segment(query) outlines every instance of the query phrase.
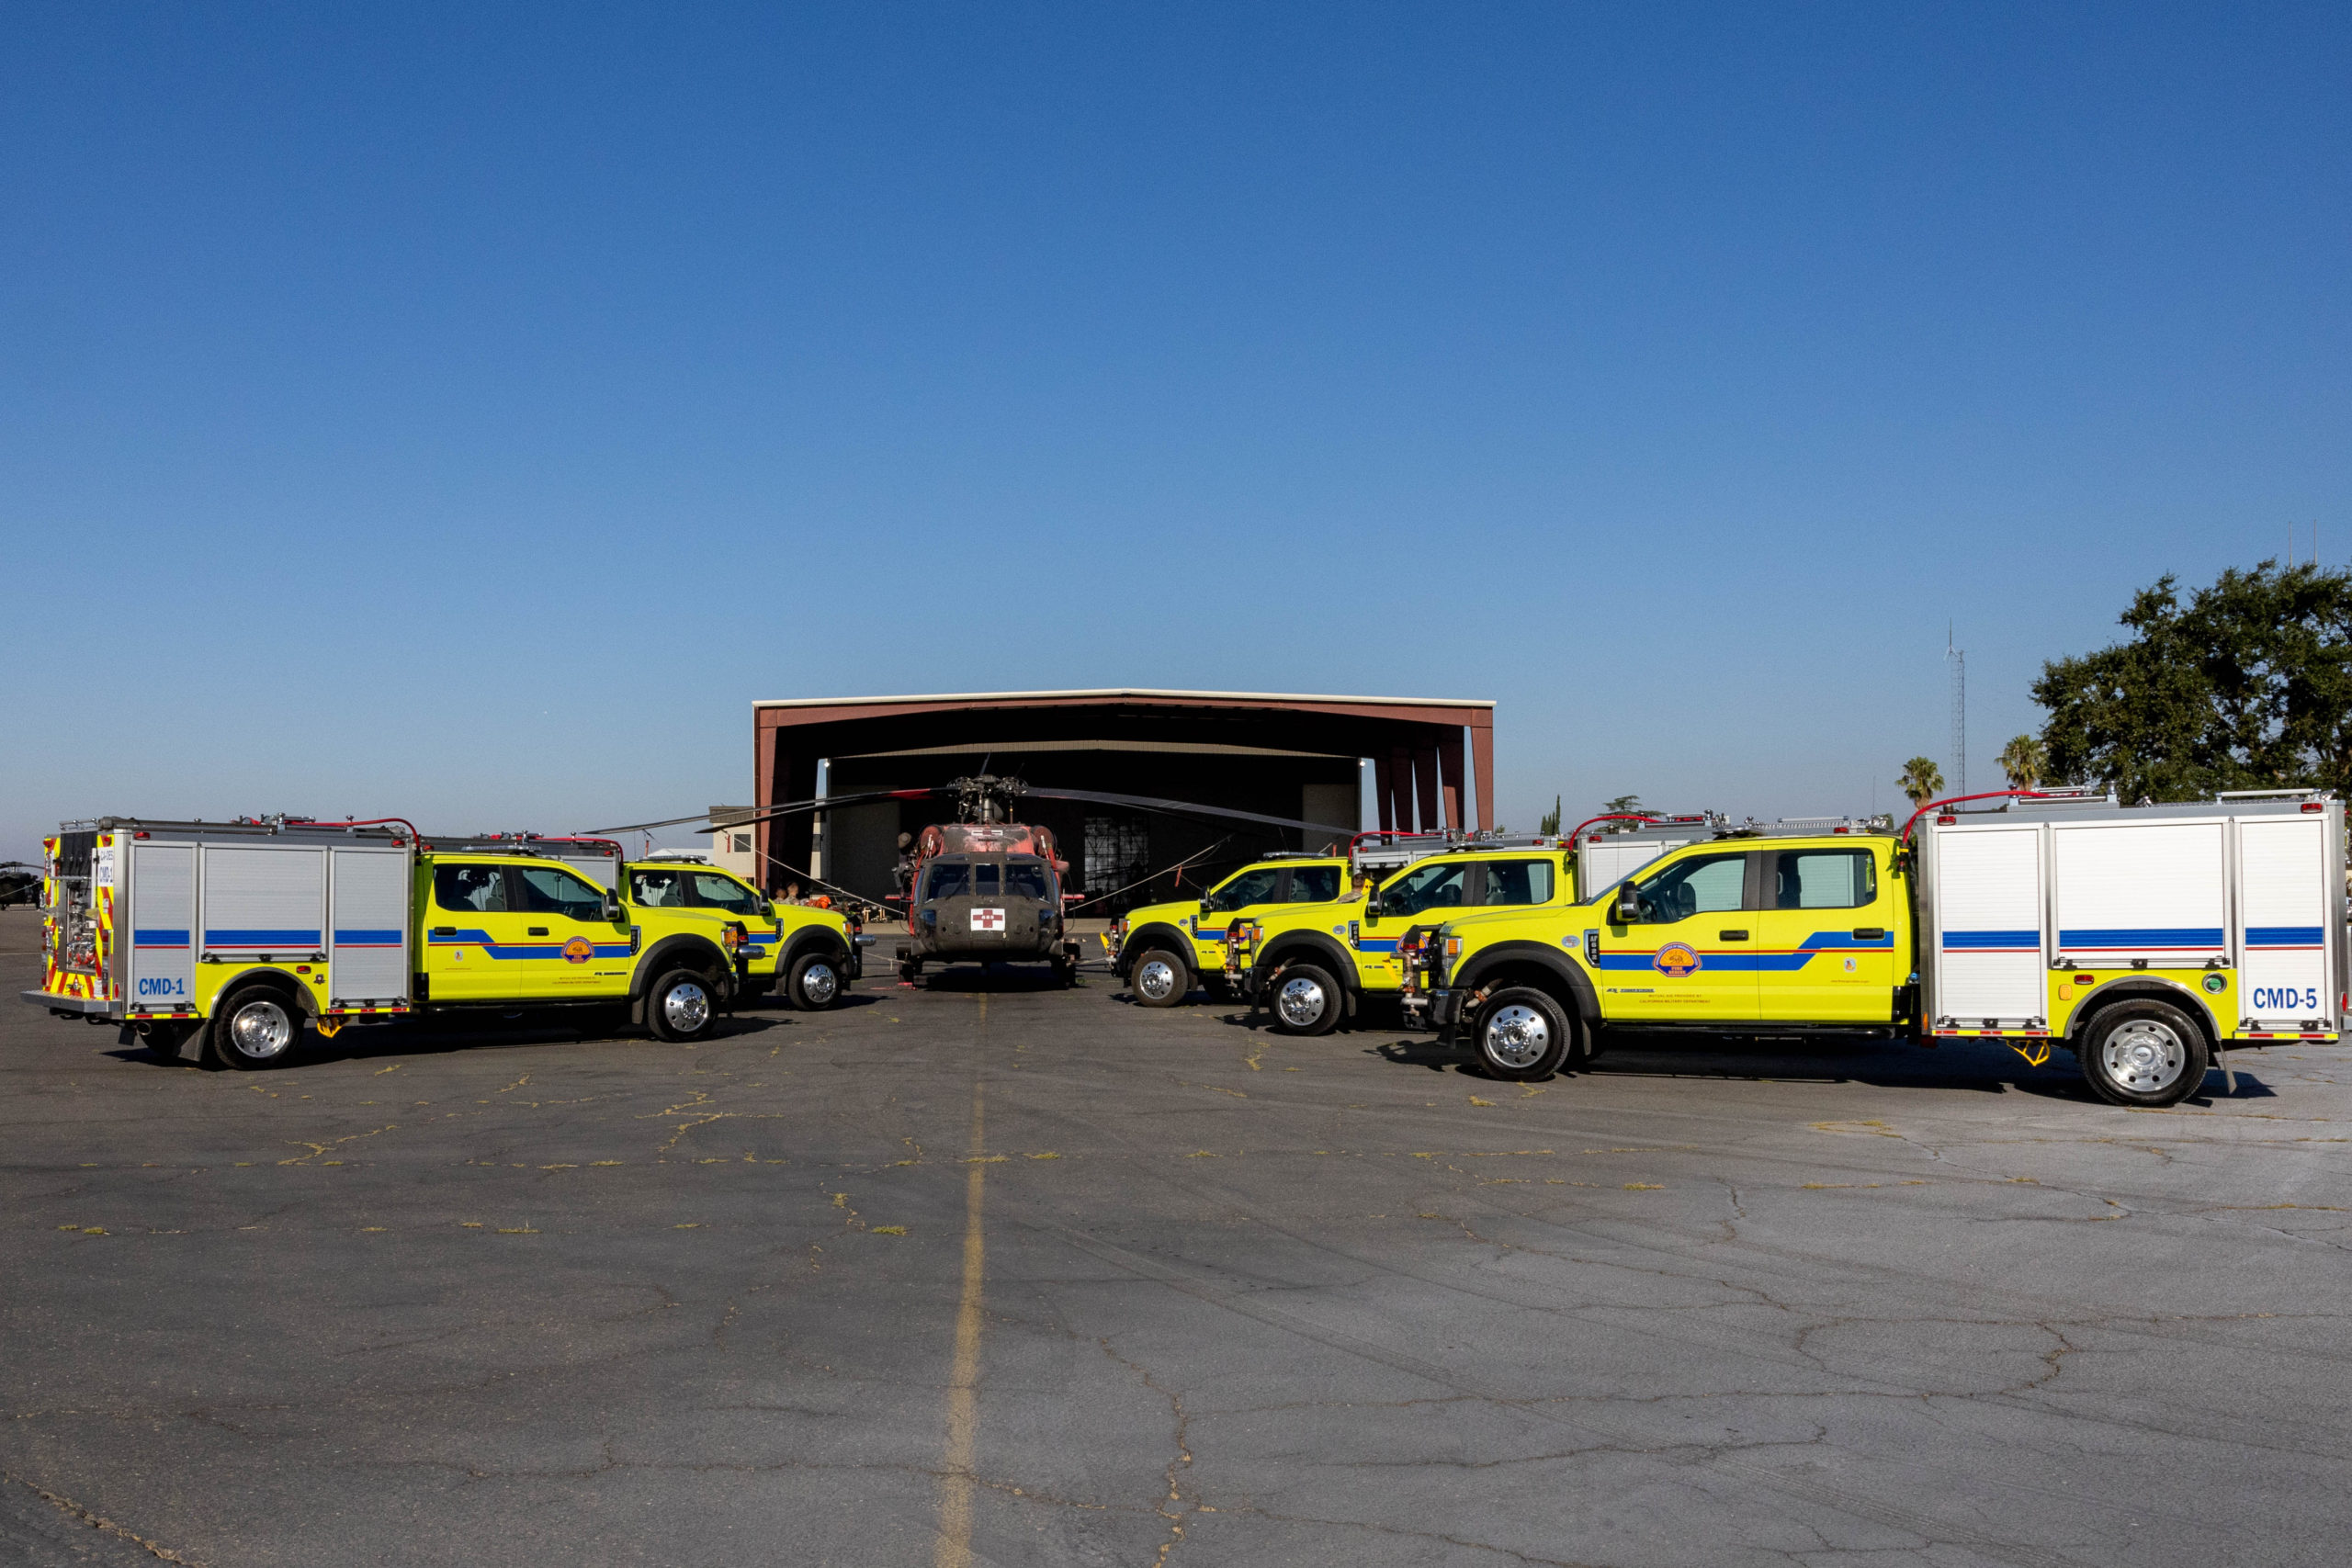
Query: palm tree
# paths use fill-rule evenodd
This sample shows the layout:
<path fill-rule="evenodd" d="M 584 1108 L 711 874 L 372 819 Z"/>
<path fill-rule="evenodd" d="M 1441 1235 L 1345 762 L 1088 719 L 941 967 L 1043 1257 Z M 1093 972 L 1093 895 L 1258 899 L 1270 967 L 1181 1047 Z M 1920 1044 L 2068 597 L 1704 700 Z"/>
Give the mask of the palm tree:
<path fill-rule="evenodd" d="M 1996 759 L 2007 780 L 2010 788 L 2023 790 L 2033 789 L 2041 784 L 2048 767 L 2047 753 L 2041 741 L 2030 734 L 2020 734 L 2008 741 Z"/>
<path fill-rule="evenodd" d="M 1916 756 L 1905 762 L 1897 783 L 1917 808 L 1941 794 L 1945 785 L 1939 768 L 1932 760 L 1923 756 Z"/>

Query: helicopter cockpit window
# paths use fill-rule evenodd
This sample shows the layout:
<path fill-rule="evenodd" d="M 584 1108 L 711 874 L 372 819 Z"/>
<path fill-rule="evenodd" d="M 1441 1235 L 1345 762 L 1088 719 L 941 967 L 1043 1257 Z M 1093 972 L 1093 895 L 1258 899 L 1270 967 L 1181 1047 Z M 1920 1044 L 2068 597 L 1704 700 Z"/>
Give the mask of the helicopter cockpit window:
<path fill-rule="evenodd" d="M 973 865 L 974 881 L 973 897 L 992 898 L 999 896 L 1000 867 L 996 862 L 984 862 Z"/>
<path fill-rule="evenodd" d="M 970 896 L 970 866 L 967 862 L 935 863 L 931 870 L 924 897 L 928 900 Z"/>
<path fill-rule="evenodd" d="M 1007 897 L 1045 900 L 1053 897 L 1048 869 L 1042 861 L 1015 859 L 1007 863 L 1004 872 L 1004 886 Z"/>
<path fill-rule="evenodd" d="M 1278 868 L 1263 867 L 1244 872 L 1211 893 L 1206 901 L 1214 912 L 1229 912 L 1271 900 L 1273 897 L 1280 872 Z"/>

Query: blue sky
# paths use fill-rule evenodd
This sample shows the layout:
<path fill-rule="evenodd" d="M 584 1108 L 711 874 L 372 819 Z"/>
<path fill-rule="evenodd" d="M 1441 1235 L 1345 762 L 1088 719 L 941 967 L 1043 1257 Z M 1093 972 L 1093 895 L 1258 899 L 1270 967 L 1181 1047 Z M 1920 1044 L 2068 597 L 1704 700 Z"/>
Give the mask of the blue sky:
<path fill-rule="evenodd" d="M 2043 659 L 2100 646 L 2134 587 L 2280 554 L 2290 521 L 2352 557 L 2346 283 L 2352 12 L 2342 6 L 1351 7 L 192 7 L 13 5 L 0 24 L 0 523 L 16 635 L 0 691 L 0 859 L 67 814 L 399 813 L 443 826 L 591 826 L 748 795 L 751 701 L 780 695 L 1124 684 L 1495 697 L 1504 818 L 1619 793 L 1766 817 L 1887 806 L 1904 757 L 1947 754 L 1945 623 L 1969 649 L 1973 784 L 2007 736 L 2039 724 L 2025 691 Z"/>

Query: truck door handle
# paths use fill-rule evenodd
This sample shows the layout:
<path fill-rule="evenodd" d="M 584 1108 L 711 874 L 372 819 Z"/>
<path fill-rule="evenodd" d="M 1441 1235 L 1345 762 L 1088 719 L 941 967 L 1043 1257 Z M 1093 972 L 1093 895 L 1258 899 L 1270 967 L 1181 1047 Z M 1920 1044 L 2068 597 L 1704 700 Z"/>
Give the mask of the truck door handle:
<path fill-rule="evenodd" d="M 1747 941 L 1750 933 L 1746 930 L 1724 930 L 1719 931 L 1719 940 L 1727 941 Z"/>
<path fill-rule="evenodd" d="M 537 927 L 527 928 L 527 934 L 533 936 L 545 936 L 549 934 L 548 928 Z"/>
<path fill-rule="evenodd" d="M 447 936 L 454 937 L 457 933 L 457 929 L 453 926 L 448 927 L 433 927 L 430 934 L 436 936 Z"/>
<path fill-rule="evenodd" d="M 1885 938 L 1888 934 L 1885 928 L 1878 927 L 1856 928 L 1851 932 L 1852 937 L 1858 940 L 1880 940 Z"/>

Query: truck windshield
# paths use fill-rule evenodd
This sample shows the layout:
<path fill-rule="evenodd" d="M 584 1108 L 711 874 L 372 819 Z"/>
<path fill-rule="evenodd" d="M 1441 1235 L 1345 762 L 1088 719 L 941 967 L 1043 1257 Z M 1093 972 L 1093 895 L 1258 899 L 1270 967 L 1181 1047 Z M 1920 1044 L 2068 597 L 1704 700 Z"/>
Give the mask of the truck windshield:
<path fill-rule="evenodd" d="M 1777 855 L 1775 907 L 1781 909 L 1860 908 L 1876 900 L 1873 858 L 1868 850 L 1783 851 Z"/>
<path fill-rule="evenodd" d="M 930 872 L 925 898 L 931 900 L 969 896 L 970 887 L 970 867 L 967 862 L 936 863 Z"/>
<path fill-rule="evenodd" d="M 1645 923 L 1668 923 L 1702 913 L 1736 911 L 1743 908 L 1747 855 L 1743 852 L 1694 857 L 1679 862 L 1635 886 L 1641 920 Z"/>
<path fill-rule="evenodd" d="M 525 865 L 513 868 L 517 871 L 525 912 L 557 914 L 572 919 L 595 920 L 602 917 L 603 891 L 573 874 L 552 867 Z"/>
<path fill-rule="evenodd" d="M 697 872 L 692 875 L 697 903 L 740 914 L 764 914 L 764 902 L 754 893 L 731 878 L 716 874 Z"/>
<path fill-rule="evenodd" d="M 440 908 L 456 912 L 503 912 L 509 909 L 504 866 L 492 865 L 444 864 L 435 867 L 435 902 Z"/>
<path fill-rule="evenodd" d="M 1548 903 L 1552 897 L 1553 866 L 1548 860 L 1490 862 L 1487 866 L 1484 902 L 1488 905 L 1532 905 Z"/>
<path fill-rule="evenodd" d="M 1340 870 L 1338 866 L 1295 866 L 1292 868 L 1288 901 L 1295 903 L 1316 903 L 1335 901 L 1340 897 Z"/>
<path fill-rule="evenodd" d="M 1380 892 L 1383 913 L 1411 915 L 1434 908 L 1458 907 L 1465 901 L 1465 884 L 1471 863 L 1459 862 L 1416 867 L 1398 877 Z"/>
<path fill-rule="evenodd" d="M 1247 870 L 1212 892 L 1205 900 L 1213 911 L 1228 912 L 1272 900 L 1280 873 L 1278 868 L 1263 867 Z"/>
<path fill-rule="evenodd" d="M 683 873 L 675 870 L 634 870 L 629 874 L 630 901 L 648 908 L 682 908 L 686 902 Z"/>
<path fill-rule="evenodd" d="M 1053 897 L 1049 871 L 1044 862 L 1017 860 L 1007 862 L 1004 875 L 1005 893 L 1009 897 L 1045 900 Z"/>

